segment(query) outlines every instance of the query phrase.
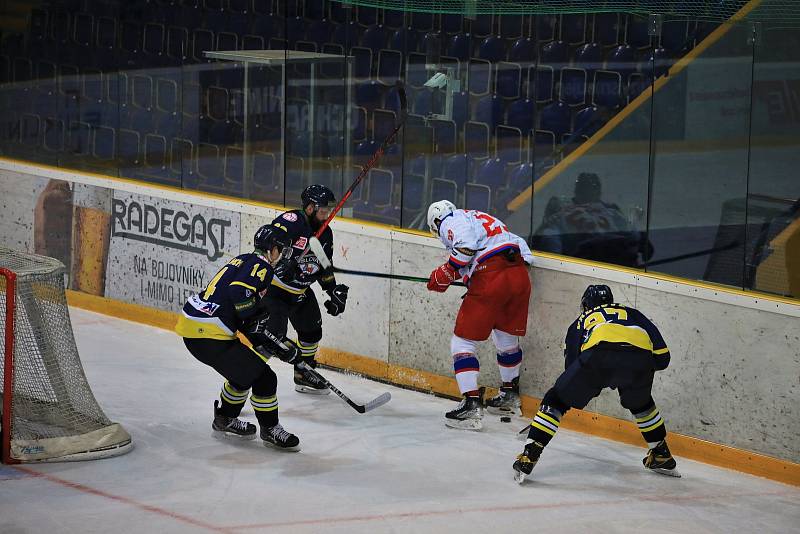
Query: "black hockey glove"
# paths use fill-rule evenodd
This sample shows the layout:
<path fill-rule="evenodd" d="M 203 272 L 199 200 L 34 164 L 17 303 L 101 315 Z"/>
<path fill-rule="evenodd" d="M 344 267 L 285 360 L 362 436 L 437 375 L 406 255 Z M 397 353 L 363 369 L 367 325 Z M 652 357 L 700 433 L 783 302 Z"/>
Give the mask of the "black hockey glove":
<path fill-rule="evenodd" d="M 283 349 L 276 345 L 273 352 L 276 357 L 289 364 L 293 364 L 297 363 L 301 355 L 301 351 L 297 344 L 288 338 L 283 338 L 282 343 L 287 349 Z"/>
<path fill-rule="evenodd" d="M 267 330 L 269 316 L 262 316 L 262 317 L 250 323 L 246 329 L 245 335 L 252 344 L 255 351 L 265 356 L 270 357 L 274 356 L 285 362 L 292 364 L 296 362 L 301 354 L 299 347 L 292 341 L 287 338 L 280 339 Z"/>
<path fill-rule="evenodd" d="M 347 285 L 339 284 L 326 291 L 331 299 L 324 303 L 327 313 L 332 316 L 336 316 L 344 312 L 349 288 Z"/>

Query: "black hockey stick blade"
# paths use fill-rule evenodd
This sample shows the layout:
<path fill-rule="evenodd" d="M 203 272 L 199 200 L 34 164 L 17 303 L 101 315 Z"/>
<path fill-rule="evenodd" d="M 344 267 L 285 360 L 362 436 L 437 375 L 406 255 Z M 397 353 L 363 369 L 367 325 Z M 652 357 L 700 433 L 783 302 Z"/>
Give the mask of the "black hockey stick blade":
<path fill-rule="evenodd" d="M 314 369 L 304 362 L 300 362 L 297 366 L 312 374 L 326 385 L 333 392 L 359 413 L 363 414 L 387 403 L 391 400 L 391 394 L 387 391 L 364 404 L 359 404 L 354 402 L 345 394 L 328 381 L 327 379 Z"/>

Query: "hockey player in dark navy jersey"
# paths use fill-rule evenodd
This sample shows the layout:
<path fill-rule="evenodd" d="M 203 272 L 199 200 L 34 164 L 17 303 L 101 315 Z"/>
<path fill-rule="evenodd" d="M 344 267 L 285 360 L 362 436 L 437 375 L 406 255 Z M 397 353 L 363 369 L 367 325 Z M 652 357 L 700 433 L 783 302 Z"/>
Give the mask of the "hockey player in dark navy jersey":
<path fill-rule="evenodd" d="M 659 473 L 680 477 L 666 442 L 666 428 L 651 393 L 655 370 L 664 370 L 670 362 L 670 351 L 657 327 L 638 310 L 614 303 L 611 289 L 605 285 L 589 285 L 581 300 L 582 313 L 569 327 L 565 341 L 565 370 L 546 394 L 530 426 L 524 451 L 517 458 L 513 466 L 516 480 L 521 483 L 532 471 L 543 449 L 555 435 L 564 414 L 571 408 L 583 408 L 605 388 L 618 389 L 621 405 L 630 410 L 644 439 L 649 444 L 649 451 L 643 462 L 645 467 Z"/>
<path fill-rule="evenodd" d="M 324 303 L 327 313 L 335 317 L 345 310 L 348 289 L 346 285 L 336 283 L 332 268 L 324 269 L 312 252 L 303 255 L 310 239 L 326 220 L 336 200 L 332 191 L 323 185 L 315 184 L 306 188 L 301 195 L 302 209 L 287 211 L 278 216 L 272 223 L 286 227 L 292 240 L 294 268 L 276 275 L 272 281 L 272 287 L 265 297 L 265 305 L 269 315 L 267 326 L 270 332 L 280 337 L 285 336 L 290 321 L 297 334 L 302 359 L 312 368 L 316 366 L 315 356 L 322 336 L 322 319 L 319 306 L 314 291 L 308 288 L 317 281 L 330 298 Z M 294 381 L 297 392 L 327 395 L 331 391 L 314 376 L 295 365 Z M 333 232 L 329 226 L 318 238 L 331 264 L 333 256 Z"/>
<path fill-rule="evenodd" d="M 254 252 L 237 256 L 224 265 L 202 291 L 188 299 L 176 326 L 176 332 L 184 338 L 184 343 L 194 357 L 213 368 L 226 379 L 220 394 L 220 401 L 214 403 L 214 417 L 212 425 L 215 435 L 249 439 L 255 439 L 256 426 L 238 419 L 248 395 L 260 427 L 260 436 L 264 443 L 283 450 L 299 451 L 299 438 L 284 430 L 278 419 L 277 377 L 267 362 L 273 356 L 292 364 L 300 357 L 300 350 L 293 342 L 268 332 L 264 315 L 264 295 L 268 293 L 274 276 L 292 268 L 290 257 L 292 242 L 286 229 L 277 223 L 260 227 L 254 238 Z M 238 330 L 253 344 L 251 349 L 237 338 Z"/>

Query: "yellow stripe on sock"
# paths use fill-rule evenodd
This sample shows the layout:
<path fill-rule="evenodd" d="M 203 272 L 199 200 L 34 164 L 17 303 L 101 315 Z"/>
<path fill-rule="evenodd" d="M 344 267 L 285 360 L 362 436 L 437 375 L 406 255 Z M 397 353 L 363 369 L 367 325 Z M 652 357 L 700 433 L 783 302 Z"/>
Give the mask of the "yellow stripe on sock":
<path fill-rule="evenodd" d="M 651 426 L 644 428 L 640 428 L 640 431 L 644 433 L 652 430 L 658 427 L 663 425 L 664 423 L 663 419 L 660 419 L 659 421 Z"/>
<path fill-rule="evenodd" d="M 538 411 L 536 415 L 550 422 L 556 426 L 558 427 L 561 423 L 559 421 L 544 413 L 540 411 Z"/>
<path fill-rule="evenodd" d="M 538 423 L 534 421 L 531 423 L 531 427 L 532 426 L 547 433 L 552 436 L 555 436 L 555 431 Z"/>
<path fill-rule="evenodd" d="M 636 418 L 636 423 L 641 423 L 653 418 L 657 415 L 658 415 L 658 410 L 656 406 L 651 413 L 641 418 Z"/>

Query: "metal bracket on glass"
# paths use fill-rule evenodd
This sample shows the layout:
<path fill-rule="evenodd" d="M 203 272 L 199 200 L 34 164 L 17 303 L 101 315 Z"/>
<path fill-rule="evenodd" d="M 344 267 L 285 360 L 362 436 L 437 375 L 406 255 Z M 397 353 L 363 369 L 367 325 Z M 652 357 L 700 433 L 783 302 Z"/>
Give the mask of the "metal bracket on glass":
<path fill-rule="evenodd" d="M 747 45 L 750 46 L 761 46 L 761 37 L 762 33 L 760 25 L 760 22 L 751 22 L 750 24 L 751 26 L 749 34 L 748 32 Z"/>
<path fill-rule="evenodd" d="M 662 33 L 663 18 L 663 14 L 650 14 L 648 18 L 648 35 L 652 37 L 660 37 Z"/>

